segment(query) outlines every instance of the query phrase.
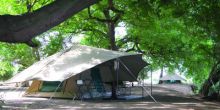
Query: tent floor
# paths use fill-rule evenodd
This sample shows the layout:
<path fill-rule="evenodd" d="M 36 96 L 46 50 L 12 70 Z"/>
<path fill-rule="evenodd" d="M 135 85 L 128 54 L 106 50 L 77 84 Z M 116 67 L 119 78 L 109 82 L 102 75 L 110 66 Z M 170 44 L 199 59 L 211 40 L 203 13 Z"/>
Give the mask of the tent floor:
<path fill-rule="evenodd" d="M 37 92 L 35 93 L 31 93 L 23 95 L 26 97 L 43 97 L 47 98 L 51 97 L 56 98 L 73 98 L 73 95 L 69 93 L 58 92 L 54 93 L 50 92 Z"/>
<path fill-rule="evenodd" d="M 104 94 L 91 93 L 93 94 L 93 97 L 90 96 L 89 93 L 85 93 L 81 98 L 74 98 L 77 100 L 91 100 L 96 99 L 111 100 L 132 100 L 145 98 L 141 95 L 130 95 L 132 94 L 126 95 L 118 95 L 116 99 L 112 99 L 111 96 L 111 92 L 107 92 Z M 63 94 L 62 92 L 58 92 L 54 94 L 49 92 L 36 92 L 38 93 L 27 94 L 23 96 L 28 97 L 41 97 L 48 98 L 53 97 L 51 98 L 67 99 L 73 99 L 73 96 L 70 94 Z"/>
<path fill-rule="evenodd" d="M 141 99 L 145 98 L 139 95 L 125 95 L 123 96 L 117 96 L 117 98 L 116 99 L 110 98 L 112 97 L 104 98 L 102 99 L 105 100 L 132 100 Z"/>
<path fill-rule="evenodd" d="M 104 94 L 98 95 L 91 97 L 87 95 L 89 94 L 83 94 L 85 95 L 81 98 L 87 100 L 93 99 L 97 99 L 110 100 L 130 100 L 141 99 L 145 97 L 141 95 L 130 94 L 128 95 L 117 95 L 117 98 L 115 99 L 111 98 L 111 92 L 107 92 Z M 96 93 L 91 93 L 94 94 Z"/>

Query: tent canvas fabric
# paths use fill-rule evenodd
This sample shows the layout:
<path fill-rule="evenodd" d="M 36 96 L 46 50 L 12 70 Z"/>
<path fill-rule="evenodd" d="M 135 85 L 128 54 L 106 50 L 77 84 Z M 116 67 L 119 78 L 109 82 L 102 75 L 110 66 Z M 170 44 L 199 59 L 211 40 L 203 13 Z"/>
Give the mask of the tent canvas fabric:
<path fill-rule="evenodd" d="M 136 81 L 138 74 L 147 64 L 142 58 L 142 54 L 136 54 L 121 52 L 102 49 L 86 46 L 79 45 L 75 45 L 72 47 L 62 52 L 59 52 L 36 63 L 29 67 L 23 71 L 17 74 L 5 83 L 11 83 L 27 81 L 33 81 L 32 85 L 28 88 L 26 96 L 31 93 L 35 93 L 37 97 L 38 96 L 42 96 L 44 97 L 51 96 L 51 92 L 41 92 L 39 91 L 45 81 L 57 81 L 62 82 L 61 88 L 60 92 L 55 93 L 54 97 L 67 97 L 72 96 L 72 94 L 77 92 L 76 80 L 80 79 L 86 80 L 91 78 L 91 68 L 99 68 L 101 78 L 103 82 L 110 82 L 115 81 L 116 75 L 114 71 L 114 60 L 120 59 L 123 64 L 119 64 L 118 76 L 117 77 L 118 81 Z M 127 68 L 133 73 L 133 75 L 128 74 Z M 126 68 L 122 66 L 126 64 Z"/>
<path fill-rule="evenodd" d="M 26 91 L 24 95 L 24 96 L 39 97 L 48 97 L 65 98 L 73 98 L 74 95 L 78 95 L 79 89 L 77 83 L 76 85 L 76 80 L 79 79 L 83 79 L 90 80 L 91 78 L 89 74 L 91 73 L 89 72 L 91 71 L 87 70 L 85 71 L 79 75 L 74 76 L 65 80 L 61 83 L 61 82 L 56 84 L 54 89 L 50 91 L 42 91 L 42 88 L 47 88 L 42 85 L 46 82 L 47 84 L 47 81 L 34 80 L 31 85 Z M 62 84 L 59 87 L 60 90 L 56 90 L 59 84 Z M 84 86 L 86 87 L 80 88 L 84 90 L 88 88 L 86 86 Z M 87 92 L 89 91 L 84 91 Z M 51 82 L 50 80 L 49 82 Z"/>
<path fill-rule="evenodd" d="M 5 83 L 7 83 L 20 82 L 33 80 L 50 81 L 63 81 L 86 70 L 90 69 L 100 64 L 104 64 L 109 61 L 115 59 L 120 58 L 121 61 L 123 61 L 133 74 L 137 77 L 140 70 L 148 64 L 142 60 L 142 55 L 140 54 L 134 54 L 122 52 L 112 51 L 109 50 L 96 48 L 87 46 L 76 45 L 63 52 L 60 52 L 40 61 L 34 64 L 28 68 L 21 72 L 17 74 Z M 119 72 L 122 76 L 121 78 L 120 76 L 121 80 L 135 81 L 133 80 L 135 79 L 128 75 L 126 69 L 121 68 Z M 107 68 L 102 70 L 105 71 L 105 75 L 111 74 L 111 70 L 106 66 Z M 108 80 L 108 77 L 104 79 Z"/>

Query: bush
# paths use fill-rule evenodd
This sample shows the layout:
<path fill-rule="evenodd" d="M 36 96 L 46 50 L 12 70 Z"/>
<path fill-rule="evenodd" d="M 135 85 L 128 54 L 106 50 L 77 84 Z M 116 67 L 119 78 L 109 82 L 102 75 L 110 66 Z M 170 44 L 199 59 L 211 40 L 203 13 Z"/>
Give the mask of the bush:
<path fill-rule="evenodd" d="M 0 74 L 0 80 L 4 80 L 2 81 L 7 80 L 13 76 L 13 72 L 6 72 L 8 73 Z"/>

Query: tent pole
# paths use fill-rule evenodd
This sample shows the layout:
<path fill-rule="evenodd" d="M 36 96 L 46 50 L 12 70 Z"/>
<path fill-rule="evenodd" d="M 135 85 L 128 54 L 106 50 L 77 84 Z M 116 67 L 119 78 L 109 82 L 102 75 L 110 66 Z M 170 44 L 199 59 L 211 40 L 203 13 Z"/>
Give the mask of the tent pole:
<path fill-rule="evenodd" d="M 112 82 L 112 94 L 111 98 L 113 99 L 117 99 L 118 84 L 118 76 L 119 72 L 118 74 L 119 70 L 119 65 L 118 67 L 119 63 L 119 60 L 117 59 L 113 61 L 113 64 L 114 66 L 112 70 L 114 71 L 112 71 L 113 73 L 113 78 L 114 80 Z"/>
<path fill-rule="evenodd" d="M 116 88 L 117 88 L 116 92 L 117 90 L 116 94 L 117 93 L 119 89 L 118 86 L 119 81 L 118 83 L 119 75 L 119 61 L 117 57 L 116 62 L 116 73 L 117 77 L 116 75 L 117 80 L 116 78 L 117 83 Z"/>
<path fill-rule="evenodd" d="M 136 80 L 136 78 L 132 72 L 130 70 L 124 63 L 125 62 L 123 62 L 119 59 L 118 58 L 119 61 L 125 68 L 132 77 Z M 142 85 L 142 87 L 145 91 L 151 98 L 156 104 L 157 102 L 153 96 L 146 90 L 146 87 L 145 89 Z M 139 80 L 138 81 L 139 83 Z"/>

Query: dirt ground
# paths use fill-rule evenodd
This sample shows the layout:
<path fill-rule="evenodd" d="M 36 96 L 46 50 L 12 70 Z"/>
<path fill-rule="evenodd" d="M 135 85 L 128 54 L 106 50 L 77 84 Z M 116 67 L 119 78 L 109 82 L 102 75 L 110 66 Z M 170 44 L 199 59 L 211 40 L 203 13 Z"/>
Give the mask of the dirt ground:
<path fill-rule="evenodd" d="M 24 88 L 20 88 L 8 87 L 0 86 L 0 94 L 4 100 L 4 103 L 0 109 L 5 110 L 26 110 L 24 109 L 33 110 L 152 110 L 150 109 L 159 110 L 213 110 L 220 110 L 220 103 L 218 102 L 212 102 L 201 100 L 201 99 L 191 95 L 182 93 L 174 90 L 169 89 L 169 87 L 154 86 L 153 89 L 153 94 L 154 98 L 159 102 L 155 103 L 148 95 L 147 97 L 143 99 L 127 100 L 99 100 L 101 99 L 93 100 L 85 100 L 81 101 L 79 100 L 75 101 L 77 100 L 55 99 L 39 98 L 21 97 L 25 90 Z"/>

